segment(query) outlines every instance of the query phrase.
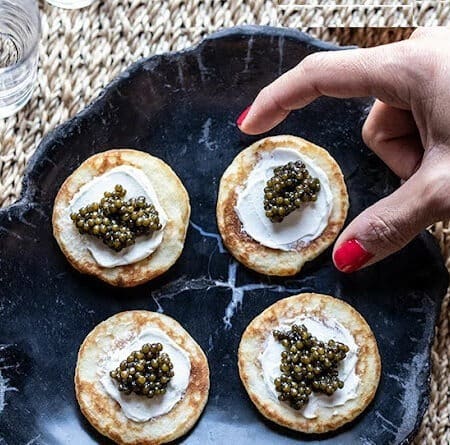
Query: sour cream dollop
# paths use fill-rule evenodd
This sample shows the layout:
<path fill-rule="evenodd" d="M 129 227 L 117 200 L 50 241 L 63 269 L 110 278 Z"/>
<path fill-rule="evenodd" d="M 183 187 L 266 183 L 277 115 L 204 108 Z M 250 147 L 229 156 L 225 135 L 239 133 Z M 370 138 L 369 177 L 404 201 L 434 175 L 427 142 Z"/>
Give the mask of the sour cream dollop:
<path fill-rule="evenodd" d="M 70 212 L 76 212 L 81 208 L 94 202 L 100 201 L 106 191 L 113 191 L 116 184 L 121 184 L 128 193 L 124 196 L 127 200 L 134 197 L 144 196 L 148 202 L 152 203 L 159 214 L 160 222 L 162 226 L 160 230 L 152 232 L 150 236 L 140 236 L 136 238 L 135 244 L 116 252 L 108 247 L 100 240 L 92 236 L 80 235 L 83 243 L 99 266 L 107 268 L 111 268 L 135 263 L 148 257 L 156 250 L 163 240 L 164 228 L 167 222 L 167 216 L 160 204 L 151 182 L 142 170 L 128 165 L 123 165 L 110 170 L 82 186 L 73 198 L 70 204 Z"/>
<path fill-rule="evenodd" d="M 248 235 L 261 244 L 270 248 L 286 251 L 294 250 L 299 247 L 305 246 L 321 235 L 328 223 L 328 219 L 333 206 L 333 198 L 328 179 L 326 173 L 309 158 L 290 148 L 277 148 L 270 152 L 264 153 L 259 161 L 251 172 L 244 187 L 239 190 L 235 210 L 242 224 L 242 228 Z M 299 209 L 291 213 L 279 223 L 273 223 L 266 217 L 264 207 L 264 190 L 266 183 L 273 175 L 274 168 L 291 162 L 300 161 L 304 163 L 311 176 L 319 179 L 321 187 L 315 202 L 306 203 Z"/>
<path fill-rule="evenodd" d="M 341 324 L 333 320 L 320 320 L 317 318 L 300 318 L 293 320 L 284 320 L 277 329 L 280 330 L 289 330 L 292 324 L 305 325 L 309 332 L 319 340 L 326 343 L 330 338 L 343 343 L 350 347 L 345 359 L 340 362 L 338 369 L 339 375 L 339 379 L 344 382 L 344 387 L 335 391 L 333 395 L 329 396 L 324 394 L 312 393 L 307 404 L 297 412 L 302 416 L 309 419 L 317 418 L 317 410 L 321 407 L 332 408 L 344 405 L 349 400 L 356 399 L 359 382 L 359 378 L 356 372 L 356 366 L 358 358 L 358 347 L 353 336 L 350 331 Z M 278 401 L 278 397 L 279 393 L 275 390 L 274 381 L 281 373 L 279 368 L 281 359 L 281 353 L 285 348 L 270 334 L 266 342 L 264 351 L 260 354 L 259 358 L 265 383 L 273 399 Z"/>
<path fill-rule="evenodd" d="M 125 416 L 131 420 L 137 422 L 145 422 L 151 419 L 168 413 L 183 397 L 189 384 L 191 367 L 190 360 L 186 352 L 176 344 L 161 330 L 152 328 L 145 329 L 133 340 L 114 352 L 103 360 L 99 371 L 101 383 L 108 395 L 114 399 L 120 406 Z M 141 348 L 144 343 L 159 343 L 163 344 L 163 352 L 166 352 L 169 356 L 173 365 L 174 374 L 167 386 L 167 390 L 166 394 L 160 396 L 156 396 L 151 399 L 144 396 L 132 393 L 127 395 L 118 390 L 118 383 L 110 377 L 109 372 L 119 366 L 120 362 L 132 352 Z"/>

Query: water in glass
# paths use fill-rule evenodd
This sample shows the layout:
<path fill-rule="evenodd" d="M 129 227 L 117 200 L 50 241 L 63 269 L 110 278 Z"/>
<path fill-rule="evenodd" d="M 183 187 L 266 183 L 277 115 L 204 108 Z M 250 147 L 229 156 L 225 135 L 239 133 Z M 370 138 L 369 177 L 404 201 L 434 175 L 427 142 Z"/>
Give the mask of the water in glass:
<path fill-rule="evenodd" d="M 23 107 L 30 99 L 36 81 L 38 57 L 38 50 L 40 31 L 40 22 L 38 6 L 36 0 L 0 0 L 0 118 L 4 118 L 13 114 Z"/>

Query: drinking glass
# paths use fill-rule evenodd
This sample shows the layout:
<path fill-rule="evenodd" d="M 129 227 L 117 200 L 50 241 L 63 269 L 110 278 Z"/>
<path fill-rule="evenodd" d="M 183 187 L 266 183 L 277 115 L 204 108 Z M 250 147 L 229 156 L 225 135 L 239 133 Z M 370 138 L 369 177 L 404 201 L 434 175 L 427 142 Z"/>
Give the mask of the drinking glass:
<path fill-rule="evenodd" d="M 37 71 L 40 30 L 40 17 L 37 2 L 33 0 L 0 0 L 0 118 L 4 118 L 12 115 L 24 106 L 30 99 L 36 81 Z"/>
<path fill-rule="evenodd" d="M 47 0 L 48 2 L 49 3 L 55 6 L 67 9 L 79 9 L 90 5 L 96 1 L 97 0 Z"/>

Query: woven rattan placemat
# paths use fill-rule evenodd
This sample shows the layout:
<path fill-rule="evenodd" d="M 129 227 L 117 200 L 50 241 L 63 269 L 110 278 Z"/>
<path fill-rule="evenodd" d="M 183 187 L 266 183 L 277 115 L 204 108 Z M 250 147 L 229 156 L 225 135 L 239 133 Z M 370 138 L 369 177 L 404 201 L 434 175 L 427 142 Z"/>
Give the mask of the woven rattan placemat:
<path fill-rule="evenodd" d="M 20 193 L 22 177 L 26 163 L 44 134 L 82 109 L 97 96 L 104 86 L 128 65 L 140 58 L 154 54 L 184 48 L 198 41 L 205 35 L 223 27 L 245 24 L 296 26 L 308 19 L 309 12 L 280 12 L 277 0 L 229 0 L 108 0 L 97 2 L 87 9 L 75 11 L 65 11 L 41 2 L 43 32 L 41 45 L 38 84 L 30 103 L 18 114 L 0 122 L 0 206 L 5 206 L 16 200 Z M 433 357 L 432 389 L 430 405 L 419 434 L 415 440 L 416 444 L 450 444 L 449 407 L 450 368 L 449 295 L 445 299 L 432 353 Z M 370 46 L 407 38 L 413 30 L 406 28 L 387 29 L 316 28 L 308 30 L 312 35 L 335 42 Z M 433 229 L 450 269 L 450 227 L 439 222 Z M 355 14 L 350 19 L 346 10 L 338 9 L 329 11 L 345 25 L 355 25 Z M 397 24 L 399 18 L 394 10 L 385 20 L 386 25 Z M 428 17 L 425 10 L 422 20 L 436 20 L 435 16 Z M 446 18 L 443 11 L 440 16 L 441 23 Z M 364 25 L 363 18 L 356 25 Z"/>

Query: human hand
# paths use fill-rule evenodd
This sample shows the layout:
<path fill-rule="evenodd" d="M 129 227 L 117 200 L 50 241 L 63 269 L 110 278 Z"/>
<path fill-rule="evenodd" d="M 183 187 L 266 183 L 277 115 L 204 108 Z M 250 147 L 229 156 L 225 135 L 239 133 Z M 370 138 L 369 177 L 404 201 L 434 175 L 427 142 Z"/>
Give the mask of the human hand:
<path fill-rule="evenodd" d="M 307 57 L 295 67 L 261 90 L 252 105 L 239 116 L 237 123 L 240 129 L 247 134 L 258 134 L 269 130 L 285 119 L 291 110 L 302 108 L 320 96 L 342 98 L 374 96 L 376 100 L 363 127 L 362 135 L 365 142 L 404 182 L 396 191 L 365 210 L 349 224 L 336 241 L 333 256 L 336 267 L 344 272 L 352 272 L 382 259 L 403 247 L 418 233 L 432 223 L 450 217 L 450 28 L 420 28 L 414 32 L 409 40 L 372 48 L 315 53 Z"/>

